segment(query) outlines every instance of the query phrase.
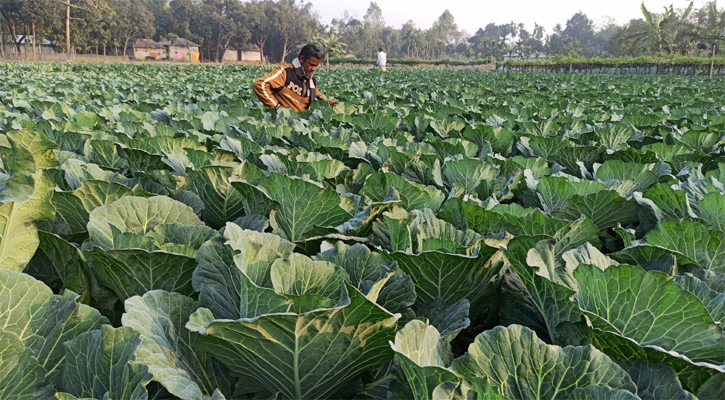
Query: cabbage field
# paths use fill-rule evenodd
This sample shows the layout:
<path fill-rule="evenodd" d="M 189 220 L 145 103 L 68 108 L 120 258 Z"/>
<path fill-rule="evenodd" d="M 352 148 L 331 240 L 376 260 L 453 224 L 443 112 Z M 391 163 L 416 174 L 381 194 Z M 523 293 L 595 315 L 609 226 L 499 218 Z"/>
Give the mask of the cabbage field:
<path fill-rule="evenodd" d="M 269 68 L 242 66 L 188 66 L 112 64 L 24 64 L 0 63 L 0 399 L 505 399 L 725 399 L 725 81 L 695 77 L 488 73 L 472 69 L 341 69 L 317 75 L 323 94 L 341 103 L 334 108 L 320 101 L 308 112 L 262 108 L 250 85 Z"/>

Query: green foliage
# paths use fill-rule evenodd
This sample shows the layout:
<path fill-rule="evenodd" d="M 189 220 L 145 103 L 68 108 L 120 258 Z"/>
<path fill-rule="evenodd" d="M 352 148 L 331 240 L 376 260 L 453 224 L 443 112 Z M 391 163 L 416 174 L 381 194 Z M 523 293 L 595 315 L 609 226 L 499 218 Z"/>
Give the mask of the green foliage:
<path fill-rule="evenodd" d="M 0 168 L 0 398 L 220 399 L 225 398 L 427 398 L 721 399 L 725 377 L 725 262 L 725 160 L 722 155 L 725 115 L 717 99 L 725 98 L 725 88 L 698 77 L 486 73 L 475 69 L 394 69 L 383 75 L 360 69 L 320 72 L 320 86 L 342 103 L 334 108 L 322 103 L 305 112 L 262 108 L 247 85 L 264 71 L 262 67 L 56 64 L 0 64 Z"/>

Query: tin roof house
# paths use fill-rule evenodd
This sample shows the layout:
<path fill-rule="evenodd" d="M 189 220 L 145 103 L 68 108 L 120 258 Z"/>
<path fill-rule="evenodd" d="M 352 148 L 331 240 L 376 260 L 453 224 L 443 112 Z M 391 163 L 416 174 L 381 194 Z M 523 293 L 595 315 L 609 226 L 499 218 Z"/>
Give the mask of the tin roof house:
<path fill-rule="evenodd" d="M 132 48 L 127 50 L 129 56 L 131 56 L 138 60 L 147 59 L 167 59 L 167 52 L 166 47 L 150 39 L 136 39 L 133 43 Z"/>
<path fill-rule="evenodd" d="M 199 45 L 191 41 L 184 38 L 178 38 L 175 42 L 167 41 L 162 42 L 159 44 L 165 47 L 169 58 L 174 60 L 190 62 L 190 61 L 197 62 L 199 61 Z"/>

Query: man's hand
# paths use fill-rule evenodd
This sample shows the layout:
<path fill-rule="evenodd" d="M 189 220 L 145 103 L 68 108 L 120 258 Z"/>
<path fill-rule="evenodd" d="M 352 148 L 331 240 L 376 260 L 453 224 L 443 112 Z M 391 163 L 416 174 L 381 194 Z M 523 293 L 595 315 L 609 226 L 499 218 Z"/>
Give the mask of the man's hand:
<path fill-rule="evenodd" d="M 333 100 L 332 100 L 330 101 L 329 102 L 330 106 L 335 107 L 339 104 Z"/>

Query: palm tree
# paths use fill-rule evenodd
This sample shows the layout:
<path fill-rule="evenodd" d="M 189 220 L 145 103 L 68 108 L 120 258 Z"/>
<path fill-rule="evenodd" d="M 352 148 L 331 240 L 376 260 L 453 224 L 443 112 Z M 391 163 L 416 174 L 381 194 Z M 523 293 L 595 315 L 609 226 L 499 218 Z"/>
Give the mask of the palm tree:
<path fill-rule="evenodd" d="M 337 57 L 345 55 L 348 45 L 340 41 L 341 37 L 331 33 L 329 37 L 316 36 L 312 41 L 325 52 L 326 64 L 326 69 L 329 73 L 329 57 L 331 53 L 333 57 Z"/>

